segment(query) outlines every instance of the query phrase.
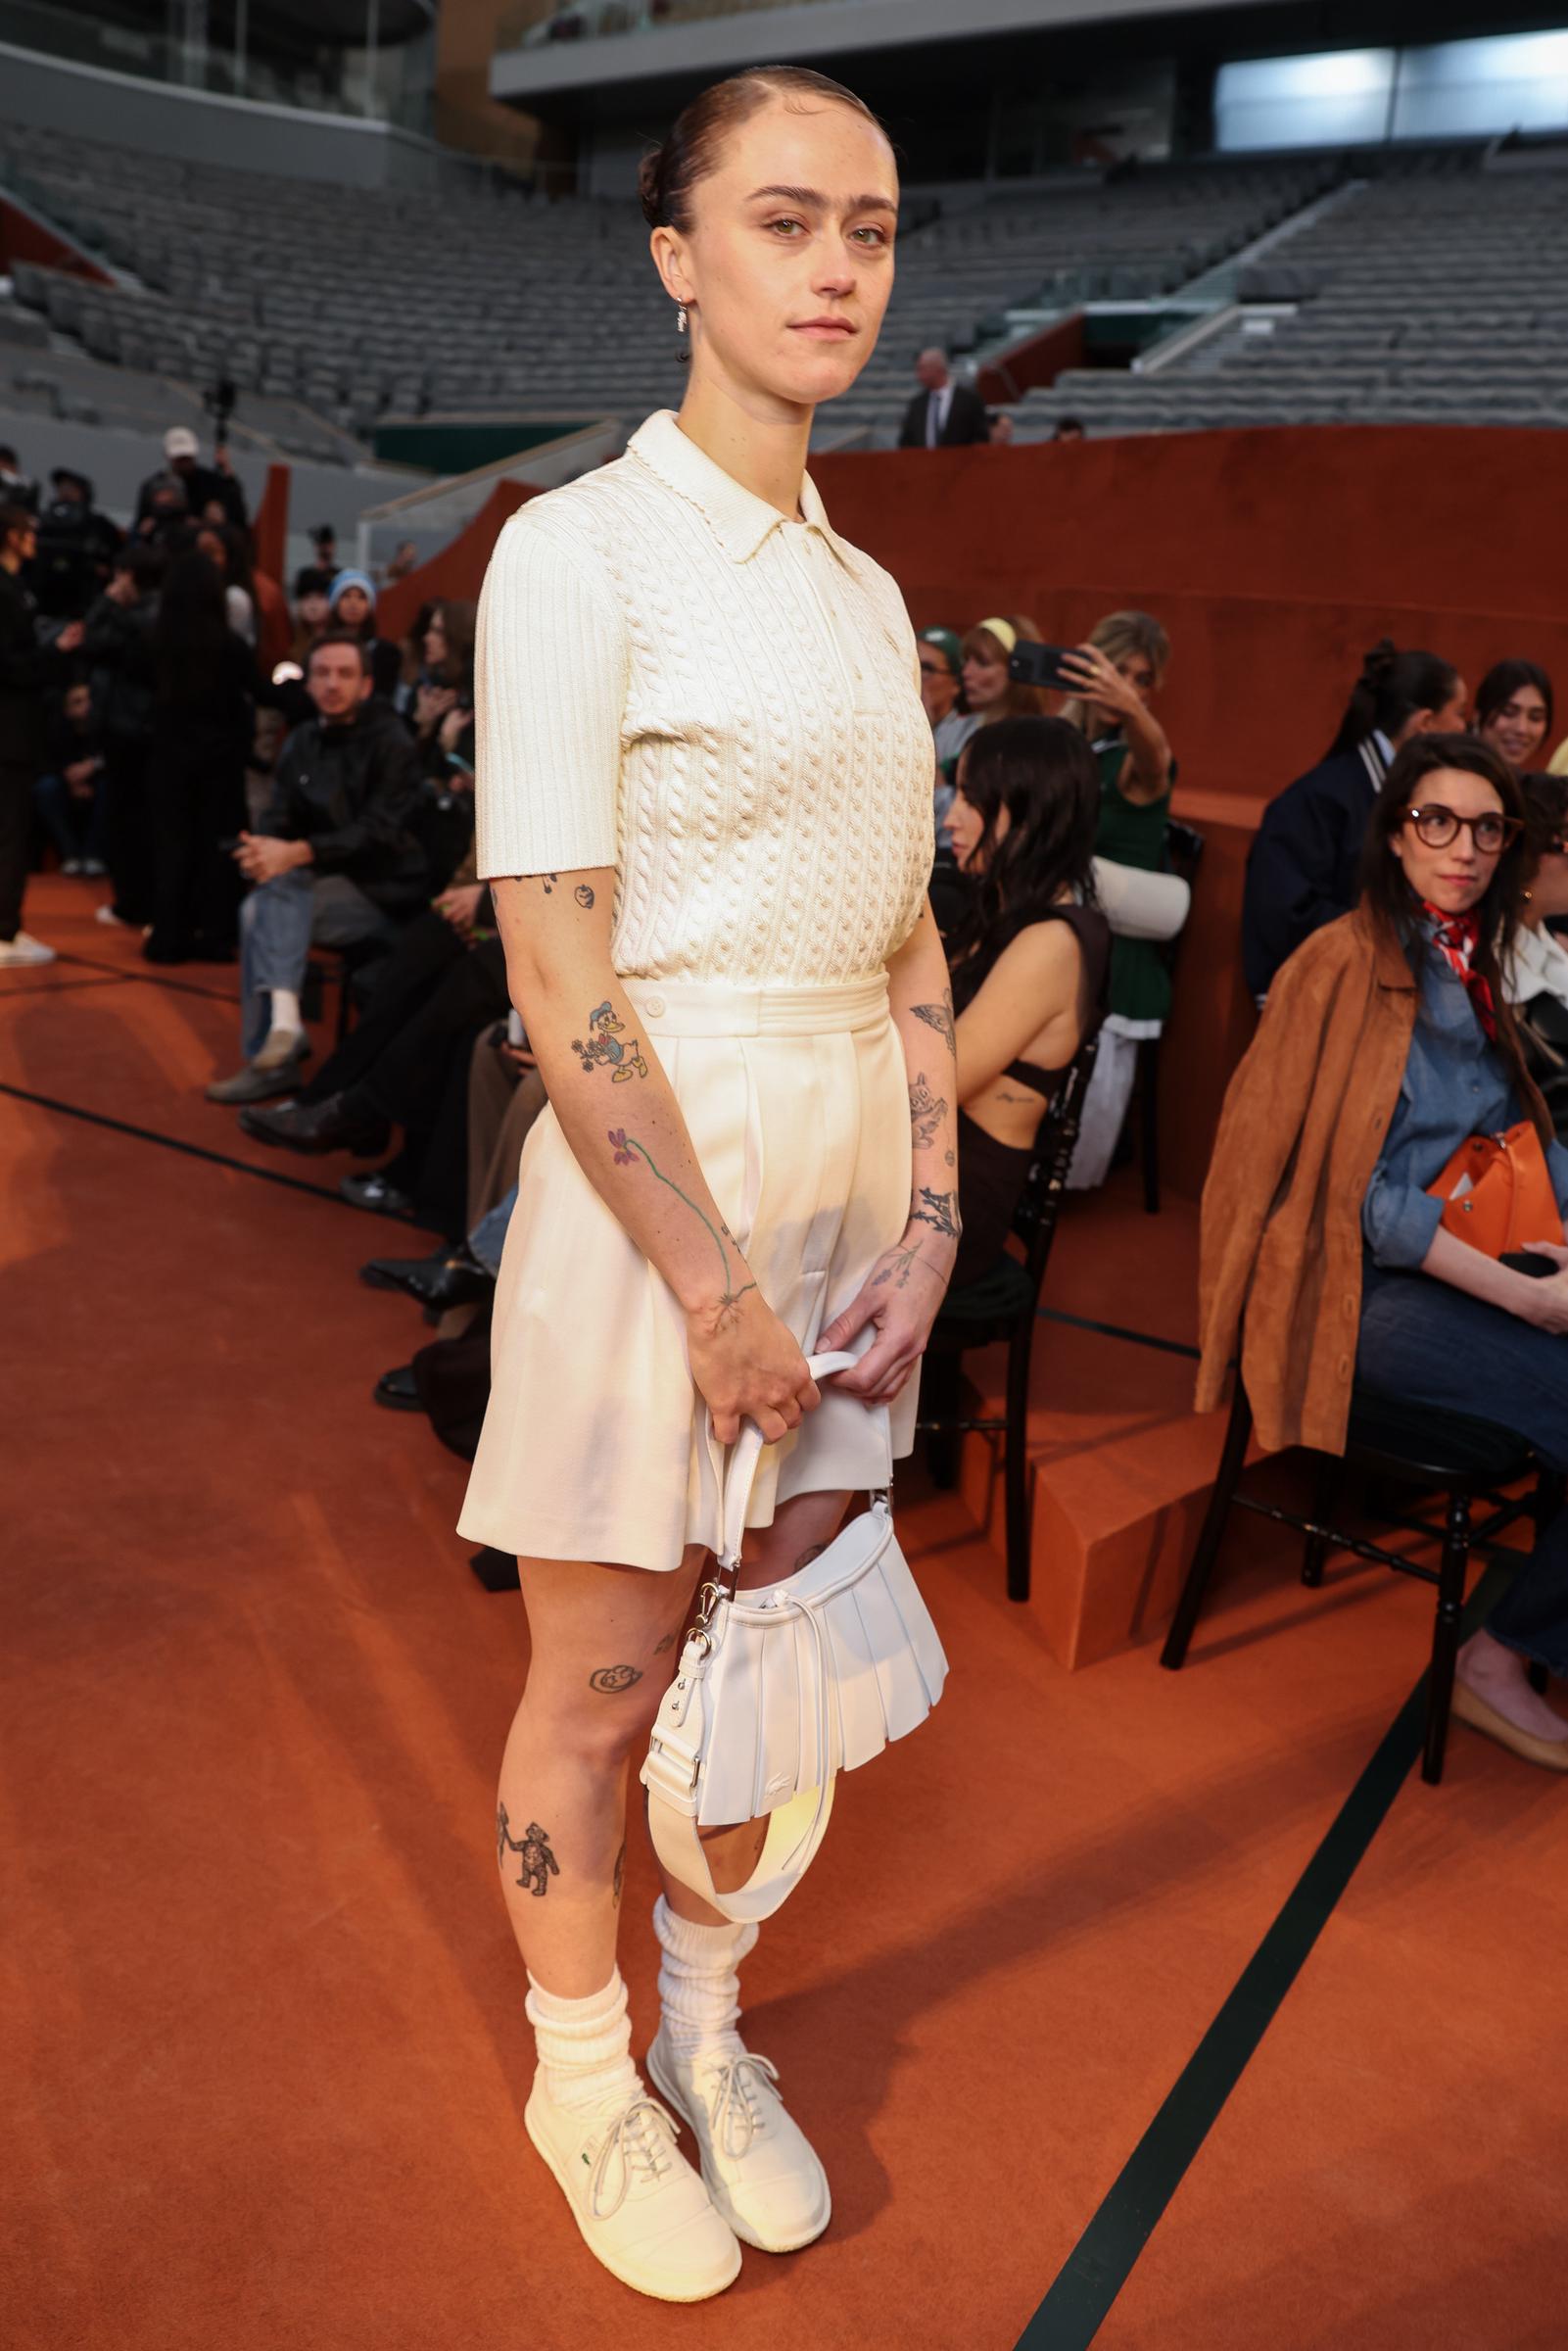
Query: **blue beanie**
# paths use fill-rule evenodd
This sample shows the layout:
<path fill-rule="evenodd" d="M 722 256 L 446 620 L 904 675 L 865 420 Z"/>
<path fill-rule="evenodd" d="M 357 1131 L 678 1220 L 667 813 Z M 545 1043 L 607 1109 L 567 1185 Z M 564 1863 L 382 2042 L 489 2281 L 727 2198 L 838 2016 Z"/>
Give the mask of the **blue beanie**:
<path fill-rule="evenodd" d="M 364 571 L 355 568 L 344 568 L 336 573 L 332 579 L 329 591 L 329 604 L 335 606 L 342 593 L 350 587 L 356 587 L 364 591 L 373 609 L 376 601 L 376 590 L 370 578 Z"/>

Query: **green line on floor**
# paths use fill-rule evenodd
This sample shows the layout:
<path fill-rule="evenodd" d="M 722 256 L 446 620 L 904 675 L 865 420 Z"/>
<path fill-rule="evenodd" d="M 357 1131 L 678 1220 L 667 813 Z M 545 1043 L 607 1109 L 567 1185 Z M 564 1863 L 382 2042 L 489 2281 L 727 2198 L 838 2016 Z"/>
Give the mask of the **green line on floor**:
<path fill-rule="evenodd" d="M 1019 2339 L 1017 2351 L 1086 2351 L 1298 1976 L 1423 1749 L 1427 1684 L 1424 1674 L 1395 1719 L 1220 2009 Z M 1511 1570 L 1497 1565 L 1484 1573 L 1465 1611 L 1464 1634 L 1473 1631 L 1499 1596 Z M 1426 1791 L 1429 1801 L 1442 1802 L 1442 1788 Z M 1290 1769 L 1289 1755 L 1281 1751 L 1280 1770 Z"/>

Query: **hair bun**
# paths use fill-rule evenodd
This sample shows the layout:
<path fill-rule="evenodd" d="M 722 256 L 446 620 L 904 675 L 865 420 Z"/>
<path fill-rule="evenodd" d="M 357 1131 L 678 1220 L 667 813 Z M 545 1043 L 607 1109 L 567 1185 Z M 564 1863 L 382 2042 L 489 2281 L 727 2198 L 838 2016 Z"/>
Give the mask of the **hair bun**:
<path fill-rule="evenodd" d="M 644 217 L 650 227 L 660 226 L 664 208 L 662 178 L 666 148 L 662 144 L 649 151 L 641 161 L 638 177 L 638 194 Z"/>
<path fill-rule="evenodd" d="M 1384 637 L 1364 655 L 1361 676 L 1368 683 L 1379 683 L 1390 675 L 1397 656 L 1397 649 L 1392 639 Z"/>

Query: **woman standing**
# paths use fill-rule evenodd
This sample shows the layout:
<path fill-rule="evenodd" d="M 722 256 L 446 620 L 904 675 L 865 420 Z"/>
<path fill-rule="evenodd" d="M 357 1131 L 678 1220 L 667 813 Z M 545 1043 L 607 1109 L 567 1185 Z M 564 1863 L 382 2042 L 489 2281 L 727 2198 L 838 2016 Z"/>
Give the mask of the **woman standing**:
<path fill-rule="evenodd" d="M 376 624 L 376 590 L 368 574 L 356 568 L 343 568 L 333 577 L 328 594 L 329 626 L 345 629 L 361 641 L 375 696 L 391 704 L 401 680 L 402 654 L 395 642 L 379 637 Z"/>
<path fill-rule="evenodd" d="M 240 884 L 232 859 L 217 844 L 247 825 L 244 779 L 253 727 L 254 657 L 228 621 L 223 579 L 206 555 L 192 551 L 175 558 L 166 575 L 153 631 L 154 700 L 148 781 L 153 836 L 153 926 L 142 946 L 147 961 L 230 960 L 236 947 Z"/>
<path fill-rule="evenodd" d="M 591 2249 L 621 2279 L 664 2300 L 699 2300 L 738 2272 L 737 2239 L 783 2251 L 820 2234 L 832 2208 L 824 2170 L 778 2095 L 773 2069 L 739 2040 L 737 1965 L 756 1940 L 669 1881 L 655 1910 L 663 2015 L 648 2070 L 691 2131 L 692 2170 L 632 2064 L 625 1990 L 615 1963 L 628 1792 L 716 1528 L 723 1451 L 751 1417 L 771 1447 L 754 1489 L 743 1585 L 774 1580 L 833 1537 L 850 1495 L 886 1475 L 886 1424 L 866 1407 L 891 1405 L 894 1453 L 912 1446 L 916 1369 L 957 1248 L 953 1024 L 944 961 L 924 895 L 932 856 L 931 751 L 911 627 L 894 583 L 834 534 L 803 465 L 815 405 L 851 385 L 873 349 L 890 289 L 898 186 L 889 143 L 860 100 L 810 71 L 775 68 L 741 74 L 695 99 L 641 173 L 653 257 L 693 356 L 682 413 L 652 416 L 619 462 L 531 503 L 505 526 L 486 582 L 479 642 L 479 875 L 492 881 L 513 996 L 551 1101 L 529 1134 L 495 1302 L 494 1386 L 461 1528 L 517 1559 L 530 1634 L 529 1679 L 503 1755 L 496 1833 L 506 1901 L 527 1968 L 540 2061 L 526 2121 Z M 749 1875 L 759 1841 L 747 1823 L 718 1834 L 708 1850 L 721 1889 Z M 861 1362 L 819 1393 L 806 1352 L 861 1344 Z"/>

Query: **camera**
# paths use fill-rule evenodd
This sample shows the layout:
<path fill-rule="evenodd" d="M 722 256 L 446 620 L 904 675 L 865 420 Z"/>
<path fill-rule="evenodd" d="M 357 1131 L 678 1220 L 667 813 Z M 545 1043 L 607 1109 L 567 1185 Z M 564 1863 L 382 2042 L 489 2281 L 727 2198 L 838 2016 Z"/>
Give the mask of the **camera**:
<path fill-rule="evenodd" d="M 204 394 L 204 407 L 214 420 L 214 447 L 221 448 L 226 444 L 229 424 L 237 403 L 236 387 L 230 378 L 219 376 L 208 388 Z"/>

